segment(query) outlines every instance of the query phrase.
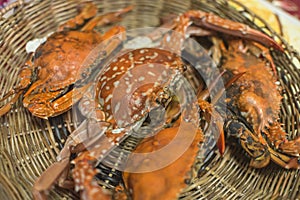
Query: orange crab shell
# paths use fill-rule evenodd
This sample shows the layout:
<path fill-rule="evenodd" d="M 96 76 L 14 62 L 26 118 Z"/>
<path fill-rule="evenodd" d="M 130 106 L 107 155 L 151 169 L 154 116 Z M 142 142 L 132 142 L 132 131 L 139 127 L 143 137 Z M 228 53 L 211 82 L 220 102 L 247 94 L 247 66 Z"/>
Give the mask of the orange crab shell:
<path fill-rule="evenodd" d="M 171 52 L 165 50 L 152 48 L 143 48 L 128 52 L 120 56 L 108 65 L 100 75 L 97 90 L 97 97 L 102 104 L 103 110 L 108 115 L 107 120 L 113 123 L 116 122 L 120 126 L 130 124 L 140 119 L 144 114 L 148 112 L 157 97 L 157 95 L 170 80 L 177 70 L 182 72 L 186 69 L 179 56 Z"/>
<path fill-rule="evenodd" d="M 151 166 L 154 167 L 160 163 L 155 162 L 146 156 L 132 161 L 130 165 L 130 170 L 145 168 L 149 169 L 149 172 L 141 173 L 131 173 L 125 172 L 123 176 L 126 185 L 129 190 L 132 191 L 132 198 L 136 200 L 143 199 L 143 200 L 162 199 L 176 199 L 181 191 L 186 185 L 185 180 L 190 178 L 189 174 L 196 158 L 196 155 L 199 149 L 199 145 L 203 140 L 203 134 L 199 128 L 193 140 L 193 141 L 185 152 L 176 160 L 167 166 L 157 170 L 151 171 Z M 137 153 L 146 153 L 158 151 L 160 150 L 170 143 L 178 133 L 180 124 L 177 126 L 165 129 L 156 134 L 155 136 L 144 139 L 134 152 Z M 158 152 L 156 160 L 160 160 L 169 159 L 163 156 L 171 157 L 173 152 L 177 152 L 177 147 L 186 142 L 184 142 L 191 134 L 189 129 L 185 128 L 184 130 L 186 136 L 182 138 L 179 143 L 172 144 L 173 150 L 169 151 L 169 156 L 167 155 L 162 156 Z"/>

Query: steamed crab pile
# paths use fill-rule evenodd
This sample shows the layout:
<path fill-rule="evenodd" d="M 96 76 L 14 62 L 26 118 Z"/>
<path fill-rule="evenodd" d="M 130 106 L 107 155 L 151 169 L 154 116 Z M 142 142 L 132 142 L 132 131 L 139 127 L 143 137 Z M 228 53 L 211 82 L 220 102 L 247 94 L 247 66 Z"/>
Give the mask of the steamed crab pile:
<path fill-rule="evenodd" d="M 283 51 L 282 47 L 271 38 L 245 25 L 197 10 L 191 10 L 176 16 L 165 18 L 163 24 L 145 37 L 152 43 L 152 47 L 126 48 L 126 28 L 114 24 L 134 8 L 130 6 L 115 12 L 97 15 L 97 7 L 90 2 L 80 6 L 78 15 L 64 24 L 31 54 L 19 73 L 19 83 L 0 100 L 9 100 L 0 109 L 0 115 L 5 115 L 20 97 L 23 101 L 23 105 L 35 116 L 46 119 L 59 115 L 76 106 L 86 119 L 69 137 L 55 162 L 35 181 L 33 192 L 35 199 L 43 199 L 52 186 L 56 185 L 78 191 L 82 199 L 111 199 L 112 195 L 116 199 L 176 199 L 189 181 L 198 176 L 199 165 L 198 154 L 206 141 L 213 140 L 212 146 L 217 146 L 221 155 L 225 150 L 225 135 L 235 137 L 250 158 L 250 165 L 256 168 L 265 167 L 272 161 L 286 169 L 299 169 L 300 142 L 299 138 L 289 141 L 278 120 L 281 101 L 280 87 L 276 84 L 277 76 L 276 69 L 268 50 Z M 111 151 L 132 134 L 140 135 L 141 140 L 132 153 L 144 155 L 139 157 L 129 156 L 128 165 L 117 187 L 107 190 L 97 183 L 96 176 L 100 171 L 96 167 Z M 113 23 L 112 28 L 102 34 L 93 29 Z M 187 43 L 190 37 L 206 48 L 195 48 Z M 219 81 L 225 84 L 223 88 L 216 89 L 216 94 L 212 96 L 211 93 Z M 195 58 L 197 62 L 190 62 L 183 59 L 183 55 Z M 165 153 L 154 155 L 150 153 L 166 148 Z M 163 166 L 159 165 L 170 157 L 175 158 Z M 213 152 L 214 148 L 208 148 L 204 150 Z M 206 125 L 210 123 L 211 129 L 207 129 Z M 214 73 L 214 65 L 219 73 Z M 207 54 L 213 61 L 207 60 Z M 181 149 L 182 154 L 175 155 Z M 221 98 L 225 93 L 227 98 Z"/>

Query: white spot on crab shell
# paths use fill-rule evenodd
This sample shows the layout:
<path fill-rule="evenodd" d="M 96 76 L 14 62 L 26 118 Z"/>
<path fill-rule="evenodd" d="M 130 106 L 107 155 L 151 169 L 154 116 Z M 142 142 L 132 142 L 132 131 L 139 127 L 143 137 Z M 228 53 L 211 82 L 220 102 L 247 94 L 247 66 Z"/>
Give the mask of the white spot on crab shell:
<path fill-rule="evenodd" d="M 135 105 L 141 105 L 141 100 L 142 99 L 138 98 L 134 101 Z"/>
<path fill-rule="evenodd" d="M 144 81 L 145 79 L 146 78 L 142 76 L 138 78 L 138 81 Z"/>
<path fill-rule="evenodd" d="M 160 84 L 161 86 L 160 82 L 155 82 L 154 85 L 154 87 L 158 87 Z"/>
<path fill-rule="evenodd" d="M 140 51 L 141 54 L 145 53 L 145 51 L 146 50 L 142 49 Z"/>
<path fill-rule="evenodd" d="M 106 86 L 105 88 L 106 90 L 110 90 L 110 86 Z"/>
<path fill-rule="evenodd" d="M 119 111 L 121 105 L 120 102 L 117 102 L 117 103 L 114 108 L 114 111 L 117 112 Z"/>
<path fill-rule="evenodd" d="M 167 76 L 167 71 L 165 70 L 163 70 L 162 74 L 163 76 Z"/>
<path fill-rule="evenodd" d="M 89 153 L 91 157 L 95 157 L 95 153 L 96 152 L 92 151 Z"/>
<path fill-rule="evenodd" d="M 117 77 L 122 74 L 124 73 L 119 71 L 113 74 L 113 76 L 108 80 L 111 80 Z"/>
<path fill-rule="evenodd" d="M 138 64 L 143 64 L 145 62 L 141 61 L 136 61 L 133 63 Z M 143 58 L 144 58 L 144 57 L 143 56 Z"/>
<path fill-rule="evenodd" d="M 110 105 L 107 105 L 106 108 L 108 110 L 110 110 Z"/>
<path fill-rule="evenodd" d="M 132 84 L 128 85 L 128 88 L 126 90 L 127 95 L 128 94 L 131 93 L 132 89 Z"/>
<path fill-rule="evenodd" d="M 120 82 L 121 81 L 115 81 L 113 84 L 115 88 L 119 86 Z"/>
<path fill-rule="evenodd" d="M 131 51 L 128 55 L 128 60 L 132 60 L 133 59 L 133 55 Z"/>
<path fill-rule="evenodd" d="M 248 113 L 247 112 L 243 112 L 242 110 L 241 114 L 243 117 L 247 117 L 248 115 Z"/>
<path fill-rule="evenodd" d="M 107 66 L 103 72 L 105 73 L 111 70 L 111 67 L 109 65 L 108 68 Z"/>
<path fill-rule="evenodd" d="M 117 129 L 113 129 L 111 132 L 114 134 L 119 134 L 125 129 L 123 128 L 119 128 Z M 114 142 L 113 146 L 115 144 Z"/>
<path fill-rule="evenodd" d="M 170 42 L 171 39 L 170 35 L 167 35 L 166 40 L 168 42 Z"/>
<path fill-rule="evenodd" d="M 100 81 L 101 85 L 99 86 L 100 90 L 101 91 L 107 83 L 107 81 L 105 81 L 101 83 Z"/>
<path fill-rule="evenodd" d="M 125 60 L 125 58 L 121 58 L 119 62 L 124 62 Z"/>
<path fill-rule="evenodd" d="M 135 111 L 139 109 L 138 108 L 134 106 L 131 108 Z"/>
<path fill-rule="evenodd" d="M 146 56 L 147 59 L 153 59 L 157 57 L 158 55 L 157 51 L 156 53 L 155 51 L 152 56 Z"/>
<path fill-rule="evenodd" d="M 148 71 L 147 74 L 148 74 L 155 77 L 156 76 L 155 73 L 154 73 L 150 71 Z"/>
<path fill-rule="evenodd" d="M 54 103 L 53 106 L 55 108 L 56 108 L 60 105 L 58 103 Z M 39 110 L 41 110 L 40 108 Z"/>
<path fill-rule="evenodd" d="M 133 117 L 135 120 L 139 118 L 139 115 L 137 114 L 136 113 Z"/>
<path fill-rule="evenodd" d="M 75 192 L 78 192 L 80 190 L 80 186 L 82 185 L 76 184 L 75 187 Z"/>
<path fill-rule="evenodd" d="M 116 66 L 115 67 L 114 66 L 112 70 L 114 71 L 117 71 L 118 69 L 118 67 Z"/>
<path fill-rule="evenodd" d="M 153 68 L 154 68 L 154 64 L 149 64 L 148 67 Z"/>
<path fill-rule="evenodd" d="M 133 77 L 133 76 L 130 70 L 127 72 L 128 77 Z"/>
<path fill-rule="evenodd" d="M 144 92 L 140 94 L 143 96 L 144 97 L 148 96 L 147 95 L 147 93 Z"/>
<path fill-rule="evenodd" d="M 111 99 L 113 95 L 111 94 L 110 94 L 106 97 L 105 102 L 106 103 Z"/>

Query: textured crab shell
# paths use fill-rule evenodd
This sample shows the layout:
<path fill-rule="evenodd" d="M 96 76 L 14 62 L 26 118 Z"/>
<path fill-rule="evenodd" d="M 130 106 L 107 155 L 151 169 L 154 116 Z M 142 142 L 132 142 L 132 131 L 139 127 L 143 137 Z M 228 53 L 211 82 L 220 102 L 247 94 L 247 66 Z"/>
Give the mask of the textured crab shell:
<path fill-rule="evenodd" d="M 203 136 L 202 132 L 199 128 L 194 136 L 193 141 L 187 149 L 178 159 L 166 166 L 157 170 L 150 170 L 160 165 L 160 161 L 162 162 L 177 153 L 177 149 L 179 145 L 183 145 L 188 138 L 191 137 L 190 129 L 185 128 L 181 140 L 175 144 L 171 144 L 173 150 L 168 151 L 168 154 L 163 154 L 157 153 L 157 157 L 148 157 L 147 155 L 138 157 L 132 161 L 129 167 L 132 173 L 124 172 L 124 180 L 126 185 L 131 192 L 134 200 L 171 199 L 176 199 L 181 191 L 186 185 L 185 180 L 189 180 L 191 170 L 196 158 L 196 155 L 199 149 L 199 145 L 203 140 Z M 158 132 L 155 136 L 144 139 L 134 152 L 139 154 L 159 151 L 160 152 L 165 146 L 170 144 L 174 138 L 178 133 L 180 125 L 174 127 L 168 128 Z M 134 171 L 142 168 L 149 169 L 149 172 L 141 173 L 134 173 Z"/>
<path fill-rule="evenodd" d="M 141 48 L 125 53 L 114 60 L 104 69 L 99 78 L 97 89 L 97 97 L 107 115 L 108 121 L 117 122 L 118 125 L 122 127 L 135 122 L 143 117 L 143 115 L 149 111 L 153 105 L 159 93 L 177 71 L 183 71 L 183 65 L 180 57 L 173 53 L 161 49 L 149 48 Z"/>
<path fill-rule="evenodd" d="M 76 79 L 81 78 L 77 76 L 79 70 L 83 67 L 89 67 L 87 66 L 82 66 L 83 62 L 87 57 L 90 52 L 97 47 L 102 40 L 102 38 L 100 34 L 94 31 L 85 32 L 75 31 L 70 31 L 66 32 L 61 32 L 55 33 L 48 38 L 46 42 L 41 45 L 36 51 L 34 57 L 34 65 L 38 66 L 37 73 L 36 83 L 31 86 L 26 94 L 34 94 L 43 92 L 47 91 L 51 92 L 63 89 L 76 81 Z"/>

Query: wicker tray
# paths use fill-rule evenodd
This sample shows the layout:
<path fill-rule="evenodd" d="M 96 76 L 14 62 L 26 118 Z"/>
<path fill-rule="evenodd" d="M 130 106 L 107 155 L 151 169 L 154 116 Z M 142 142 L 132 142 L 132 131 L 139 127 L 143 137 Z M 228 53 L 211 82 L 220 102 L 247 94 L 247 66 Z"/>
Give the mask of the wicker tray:
<path fill-rule="evenodd" d="M 49 165 L 55 161 L 57 155 L 70 131 L 75 128 L 70 112 L 49 121 L 33 117 L 22 105 L 19 100 L 10 113 L 0 118 L 0 199 L 31 199 L 31 188 L 34 181 Z M 154 26 L 158 25 L 159 18 L 170 13 L 178 13 L 190 9 L 198 9 L 213 12 L 223 17 L 242 22 L 262 31 L 280 42 L 286 50 L 284 54 L 272 53 L 280 78 L 280 83 L 284 89 L 283 102 L 281 109 L 281 121 L 292 139 L 299 135 L 300 125 L 299 105 L 300 90 L 299 55 L 261 19 L 239 4 L 231 0 L 192 0 L 188 1 L 176 0 L 165 1 L 159 0 L 148 1 L 136 0 L 126 1 L 122 0 L 108 1 L 95 1 L 101 11 L 106 12 L 112 11 L 132 4 L 136 5 L 135 10 L 120 23 L 129 29 L 134 28 Z M 272 164 L 263 169 L 255 169 L 248 167 L 249 159 L 242 153 L 238 145 L 230 145 L 223 158 L 215 157 L 205 169 L 203 174 L 196 183 L 187 187 L 180 197 L 184 199 L 277 199 L 293 199 L 300 198 L 300 181 L 299 170 L 285 170 Z M 1 92 L 0 97 L 14 85 L 17 80 L 17 72 L 26 59 L 25 45 L 29 40 L 42 37 L 55 30 L 59 24 L 76 15 L 76 5 L 81 1 L 75 0 L 47 0 L 37 1 L 19 1 L 0 11 L 0 86 Z M 76 194 L 56 188 L 49 195 L 54 199 L 59 199 L 63 197 L 70 199 L 77 198 Z"/>

